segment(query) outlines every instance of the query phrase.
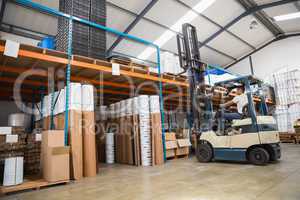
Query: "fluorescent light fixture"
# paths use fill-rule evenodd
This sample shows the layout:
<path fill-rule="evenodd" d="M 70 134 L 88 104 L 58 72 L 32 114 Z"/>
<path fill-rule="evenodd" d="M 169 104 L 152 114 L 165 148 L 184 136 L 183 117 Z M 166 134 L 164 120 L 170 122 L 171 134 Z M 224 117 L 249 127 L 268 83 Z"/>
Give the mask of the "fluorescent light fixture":
<path fill-rule="evenodd" d="M 169 28 L 172 30 L 168 30 L 163 33 L 158 39 L 153 42 L 160 47 L 161 47 L 174 37 L 177 34 L 174 32 L 180 32 L 180 31 L 182 24 L 192 22 L 196 17 L 197 19 L 198 15 L 197 13 L 201 13 L 204 11 L 213 4 L 216 0 L 202 0 L 195 6 L 190 10 L 173 25 Z M 152 47 L 148 47 L 137 57 L 140 59 L 145 60 L 149 58 L 154 52 L 155 54 L 155 49 Z"/>
<path fill-rule="evenodd" d="M 295 12 L 297 13 L 293 13 L 277 16 L 275 16 L 274 19 L 276 21 L 284 21 L 293 19 L 300 18 L 300 12 Z"/>

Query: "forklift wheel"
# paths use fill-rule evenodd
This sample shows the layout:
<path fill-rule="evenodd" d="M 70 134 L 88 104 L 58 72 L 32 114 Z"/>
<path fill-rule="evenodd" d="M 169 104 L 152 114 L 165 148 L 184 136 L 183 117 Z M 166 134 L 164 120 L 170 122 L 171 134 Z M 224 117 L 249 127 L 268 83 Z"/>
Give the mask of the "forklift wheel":
<path fill-rule="evenodd" d="M 257 165 L 265 165 L 269 162 L 270 158 L 270 156 L 268 152 L 263 148 L 257 147 L 253 149 L 252 149 L 249 154 L 249 160 L 252 164 Z"/>
<path fill-rule="evenodd" d="M 201 143 L 197 145 L 196 154 L 196 156 L 199 162 L 210 162 L 212 160 L 213 156 L 213 151 L 209 144 L 205 143 L 201 144 Z"/>

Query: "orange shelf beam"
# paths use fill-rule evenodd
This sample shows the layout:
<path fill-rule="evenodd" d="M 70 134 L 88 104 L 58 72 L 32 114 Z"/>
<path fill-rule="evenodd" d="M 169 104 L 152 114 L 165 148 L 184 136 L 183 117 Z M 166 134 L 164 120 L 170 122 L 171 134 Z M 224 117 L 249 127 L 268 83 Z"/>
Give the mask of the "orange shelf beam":
<path fill-rule="evenodd" d="M 67 65 L 68 63 L 68 59 L 50 55 L 48 55 L 44 53 L 35 52 L 28 50 L 20 49 L 18 53 L 18 57 L 23 57 L 40 60 L 45 61 Z M 154 81 L 160 81 L 164 83 L 166 83 L 178 85 L 186 87 L 188 87 L 188 83 L 178 81 L 174 80 L 165 79 L 160 77 L 153 76 L 151 75 L 128 71 L 124 70 L 120 70 L 120 74 L 125 76 L 129 76 L 131 77 Z M 112 67 L 110 67 L 94 64 L 84 62 L 75 60 L 71 60 L 71 65 L 74 66 L 82 68 L 95 70 L 110 73 L 112 73 Z M 2 45 L 0 45 L 0 52 L 4 52 L 5 47 Z"/>

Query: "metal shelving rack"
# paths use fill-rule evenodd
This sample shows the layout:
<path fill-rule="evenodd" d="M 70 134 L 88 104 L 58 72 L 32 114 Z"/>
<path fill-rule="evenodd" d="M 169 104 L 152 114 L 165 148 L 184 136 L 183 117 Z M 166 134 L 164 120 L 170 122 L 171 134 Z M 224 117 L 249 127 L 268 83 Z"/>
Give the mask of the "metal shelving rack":
<path fill-rule="evenodd" d="M 72 33 L 73 23 L 79 23 L 91 27 L 109 32 L 116 35 L 124 37 L 128 39 L 136 41 L 155 48 L 157 53 L 157 57 L 158 77 L 152 77 L 153 81 L 159 81 L 159 92 L 161 108 L 160 107 L 162 124 L 164 124 L 164 115 L 163 94 L 162 92 L 163 88 L 161 75 L 160 58 L 160 47 L 153 43 L 137 37 L 127 34 L 121 32 L 111 28 L 106 27 L 102 25 L 64 13 L 50 8 L 37 3 L 35 3 L 29 0 L 16 0 L 17 3 L 27 7 L 37 10 L 41 12 L 59 17 L 63 17 L 69 21 L 68 40 L 68 44 L 67 59 L 58 58 L 58 59 L 52 56 L 48 56 L 44 55 L 42 56 L 32 52 L 22 52 L 20 49 L 19 56 L 35 57 L 36 59 L 47 60 L 51 62 L 56 61 L 59 63 L 67 65 L 66 72 L 66 104 L 65 127 L 65 143 L 67 146 L 68 128 L 69 118 L 68 114 L 69 108 L 69 103 L 71 74 L 71 67 L 77 64 L 82 67 L 107 72 L 111 72 L 111 68 L 102 66 L 103 67 L 93 64 L 84 64 L 84 66 L 82 62 L 75 62 L 72 58 Z M 120 74 L 125 74 L 133 77 L 142 78 L 146 77 L 133 72 L 124 72 L 124 71 Z M 164 151 L 165 156 L 165 146 L 164 137 L 165 131 L 162 125 Z M 2 45 L 0 48 L 3 53 L 4 47 Z"/>

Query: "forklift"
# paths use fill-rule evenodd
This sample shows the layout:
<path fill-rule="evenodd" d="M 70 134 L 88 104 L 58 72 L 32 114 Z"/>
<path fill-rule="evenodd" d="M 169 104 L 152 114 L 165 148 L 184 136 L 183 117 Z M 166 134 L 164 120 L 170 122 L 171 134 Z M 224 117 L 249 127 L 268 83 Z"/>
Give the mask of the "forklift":
<path fill-rule="evenodd" d="M 207 69 L 207 65 L 200 60 L 199 44 L 197 37 L 196 28 L 190 24 L 183 24 L 182 31 L 182 35 L 177 35 L 177 41 L 180 64 L 187 74 L 189 82 L 189 89 L 190 103 L 188 106 L 188 110 L 191 132 L 197 136 L 196 155 L 199 162 L 210 162 L 214 160 L 246 162 L 249 162 L 255 165 L 265 165 L 271 162 L 277 161 L 281 156 L 281 151 L 279 135 L 276 121 L 269 113 L 264 94 L 261 93 L 262 81 L 252 76 L 244 76 L 221 82 L 215 84 L 209 91 L 205 83 L 205 77 Z M 244 94 L 247 96 L 248 103 L 243 108 L 243 112 L 241 119 L 229 120 L 225 120 L 223 116 L 226 108 L 217 108 L 215 113 L 212 97 L 216 87 L 224 87 L 231 91 L 240 86 L 245 88 Z M 254 102 L 252 88 L 258 88 L 259 106 L 259 112 L 256 111 Z"/>

